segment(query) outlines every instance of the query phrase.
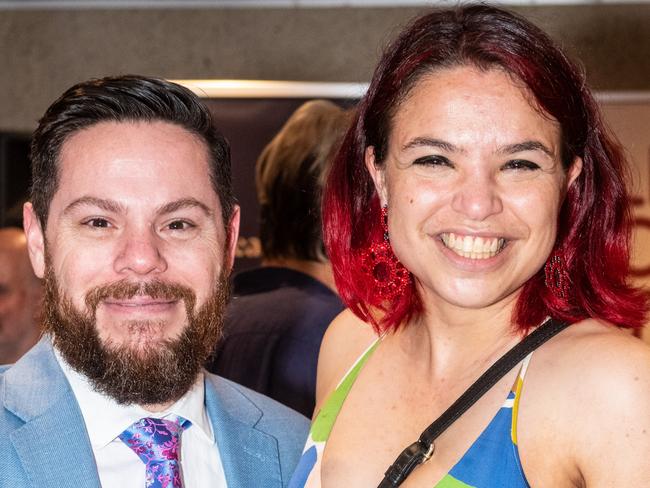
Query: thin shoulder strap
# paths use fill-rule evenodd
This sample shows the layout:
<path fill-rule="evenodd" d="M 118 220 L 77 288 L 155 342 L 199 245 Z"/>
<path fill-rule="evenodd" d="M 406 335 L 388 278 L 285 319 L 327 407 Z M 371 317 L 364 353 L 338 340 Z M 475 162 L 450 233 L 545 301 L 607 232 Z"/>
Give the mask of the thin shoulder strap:
<path fill-rule="evenodd" d="M 528 370 L 528 367 L 532 358 L 534 351 L 531 351 L 523 360 L 514 385 L 514 398 L 512 401 L 511 435 L 512 442 L 516 445 L 518 444 L 517 437 L 519 405 L 520 401 L 526 374 Z"/>
<path fill-rule="evenodd" d="M 393 488 L 399 486 L 417 466 L 431 457 L 435 448 L 434 440 L 452 424 L 507 373 L 525 358 L 529 354 L 558 333 L 570 325 L 550 318 L 501 357 L 477 380 L 444 412 L 426 429 L 422 433 L 419 439 L 404 450 L 387 470 L 383 479 L 377 488 Z"/>
<path fill-rule="evenodd" d="M 343 377 L 339 381 L 335 389 L 339 388 L 351 376 L 355 379 L 358 374 L 381 341 L 384 336 L 380 336 L 369 344 L 363 352 L 348 369 Z"/>

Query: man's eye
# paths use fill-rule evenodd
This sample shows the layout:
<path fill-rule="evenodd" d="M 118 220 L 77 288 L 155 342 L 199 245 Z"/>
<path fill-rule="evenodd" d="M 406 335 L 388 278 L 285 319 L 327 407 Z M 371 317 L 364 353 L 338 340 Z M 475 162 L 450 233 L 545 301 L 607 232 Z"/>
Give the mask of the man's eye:
<path fill-rule="evenodd" d="M 535 170 L 540 168 L 540 166 L 533 162 L 526 160 L 515 159 L 507 162 L 502 169 L 528 170 Z"/>
<path fill-rule="evenodd" d="M 100 218 L 93 218 L 88 220 L 87 220 L 84 224 L 94 228 L 106 228 L 110 227 L 111 224 L 106 219 Z"/>
<path fill-rule="evenodd" d="M 435 166 L 446 166 L 450 167 L 454 165 L 445 157 L 441 156 L 431 156 L 426 156 L 418 158 L 413 162 L 414 165 Z"/>
<path fill-rule="evenodd" d="M 171 230 L 187 230 L 193 227 L 194 227 L 194 225 L 186 221 L 182 220 L 177 220 L 168 224 L 168 228 Z"/>

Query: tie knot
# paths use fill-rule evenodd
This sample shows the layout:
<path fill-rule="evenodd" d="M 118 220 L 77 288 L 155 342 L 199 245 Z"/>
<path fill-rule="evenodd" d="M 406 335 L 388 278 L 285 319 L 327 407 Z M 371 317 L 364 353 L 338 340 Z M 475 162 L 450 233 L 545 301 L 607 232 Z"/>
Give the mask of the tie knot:
<path fill-rule="evenodd" d="M 180 475 L 178 465 L 180 442 L 180 434 L 184 428 L 188 428 L 192 423 L 178 416 L 171 419 L 163 419 L 147 417 L 139 420 L 126 429 L 119 437 L 129 448 L 135 452 L 146 466 L 147 480 L 147 486 L 180 486 Z"/>

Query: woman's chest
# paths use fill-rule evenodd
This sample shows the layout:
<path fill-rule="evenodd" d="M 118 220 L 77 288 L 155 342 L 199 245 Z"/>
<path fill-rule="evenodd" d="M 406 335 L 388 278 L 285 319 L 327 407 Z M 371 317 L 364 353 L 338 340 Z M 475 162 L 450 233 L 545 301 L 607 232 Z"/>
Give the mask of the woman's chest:
<path fill-rule="evenodd" d="M 355 386 L 339 413 L 324 450 L 321 470 L 323 487 L 346 486 L 377 486 L 387 468 L 402 450 L 416 440 L 424 429 L 456 399 L 445 391 L 438 392 L 414 380 L 409 383 L 382 383 L 380 378 L 375 378 L 371 389 L 361 383 Z M 512 473 L 514 478 L 522 478 L 515 445 L 512 440 L 512 419 L 511 378 L 506 377 L 493 388 L 436 440 L 434 453 L 430 460 L 416 469 L 402 486 L 434 487 L 443 479 L 448 482 L 450 478 L 461 480 L 490 479 L 490 471 L 501 474 L 506 470 Z M 492 484 L 488 486 L 520 486 L 515 484 L 505 485 Z M 476 473 L 479 463 L 483 472 Z M 480 457 L 481 463 L 472 461 Z"/>

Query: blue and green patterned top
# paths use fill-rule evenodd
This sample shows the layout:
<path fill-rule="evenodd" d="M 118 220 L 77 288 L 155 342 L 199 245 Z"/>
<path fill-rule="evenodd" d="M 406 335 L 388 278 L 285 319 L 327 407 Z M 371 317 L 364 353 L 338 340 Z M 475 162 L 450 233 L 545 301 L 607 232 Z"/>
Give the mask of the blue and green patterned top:
<path fill-rule="evenodd" d="M 519 400 L 525 375 L 532 353 L 523 360 L 515 383 L 504 403 L 486 428 L 450 471 L 433 488 L 530 488 L 520 463 L 517 445 L 517 417 Z M 359 373 L 380 342 L 379 338 L 363 354 L 351 368 L 325 402 L 312 424 L 309 436 L 301 459 L 289 484 L 289 488 L 320 488 L 321 484 L 320 476 L 322 455 L 335 421 Z"/>

